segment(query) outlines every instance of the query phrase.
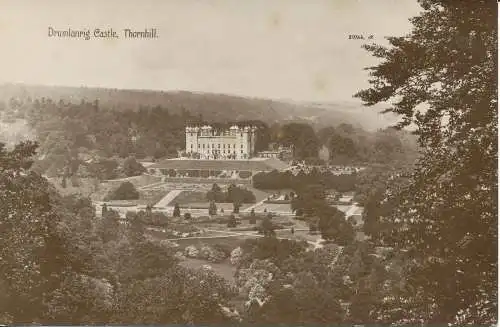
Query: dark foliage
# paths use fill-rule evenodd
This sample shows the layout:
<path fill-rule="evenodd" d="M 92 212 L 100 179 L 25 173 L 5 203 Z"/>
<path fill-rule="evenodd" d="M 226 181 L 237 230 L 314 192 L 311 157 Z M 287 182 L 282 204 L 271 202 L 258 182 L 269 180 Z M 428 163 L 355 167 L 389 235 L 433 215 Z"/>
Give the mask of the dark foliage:
<path fill-rule="evenodd" d="M 222 191 L 222 189 L 216 184 L 214 184 L 211 190 L 207 192 L 206 196 L 207 200 L 212 201 L 218 203 L 235 203 L 239 204 L 248 203 L 255 203 L 256 199 L 254 194 L 249 190 L 239 187 L 233 184 L 229 186 L 226 192 Z"/>
<path fill-rule="evenodd" d="M 134 200 L 139 199 L 139 193 L 131 182 L 122 182 L 118 188 L 112 191 L 106 196 L 105 201 L 116 200 Z"/>

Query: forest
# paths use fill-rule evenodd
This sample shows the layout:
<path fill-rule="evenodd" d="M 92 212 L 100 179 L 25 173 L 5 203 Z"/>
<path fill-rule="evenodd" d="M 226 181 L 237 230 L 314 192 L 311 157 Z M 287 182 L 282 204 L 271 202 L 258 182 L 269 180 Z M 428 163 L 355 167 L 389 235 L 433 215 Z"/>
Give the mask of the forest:
<path fill-rule="evenodd" d="M 366 207 L 364 221 L 369 240 L 357 241 L 350 225 L 337 210 L 326 205 L 321 183 L 298 187 L 294 206 L 316 222 L 326 242 L 323 247 L 307 251 L 305 243 L 274 238 L 272 222 L 262 227 L 263 237 L 246 241 L 231 252 L 231 262 L 236 268 L 234 286 L 209 270 L 194 270 L 180 265 L 170 243 L 149 237 L 139 219 L 132 219 L 126 224 L 120 223 L 116 212 L 109 210 L 102 219 L 98 218 L 90 201 L 76 196 L 64 197 L 34 168 L 36 163 L 49 158 L 61 165 L 62 171 L 71 169 L 71 160 L 83 155 L 107 160 L 134 155 L 163 157 L 173 155 L 183 141 L 182 132 L 187 118 L 194 119 L 188 111 L 172 113 L 164 107 L 114 111 L 102 108 L 98 101 L 84 101 L 78 104 L 45 100 L 13 100 L 1 109 L 26 120 L 36 129 L 39 142 L 25 141 L 11 147 L 0 145 L 0 322 L 10 324 L 231 324 L 239 323 L 313 325 L 318 324 L 452 326 L 496 326 L 498 321 L 498 159 L 497 56 L 498 46 L 496 3 L 487 0 L 466 1 L 421 0 L 422 12 L 411 20 L 413 31 L 405 37 L 388 37 L 388 46 L 369 44 L 363 47 L 381 63 L 368 68 L 370 87 L 355 94 L 367 107 L 391 101 L 388 111 L 399 116 L 397 128 L 412 128 L 419 147 L 416 165 L 402 165 L 402 170 L 389 171 L 386 165 L 363 176 L 363 200 Z M 346 126 L 323 130 L 299 122 L 288 122 L 277 126 L 269 125 L 271 139 L 293 146 L 296 159 L 319 156 L 323 144 L 331 145 L 329 152 L 349 160 L 384 162 L 384 153 L 398 159 L 401 147 L 392 136 L 396 129 L 372 132 L 379 137 L 366 139 Z M 360 145 L 377 140 L 367 153 Z M 144 142 L 142 155 L 132 142 Z"/>
<path fill-rule="evenodd" d="M 185 110 L 178 114 L 165 107 L 145 107 L 118 110 L 101 105 L 98 100 L 76 103 L 60 101 L 56 102 L 48 98 L 34 99 L 30 98 L 12 99 L 0 107 L 0 114 L 26 120 L 33 131 L 40 146 L 33 170 L 51 177 L 91 177 L 101 179 L 110 179 L 129 176 L 141 172 L 142 168 L 134 164 L 135 160 L 156 160 L 176 157 L 185 146 L 184 128 L 188 124 L 210 124 L 221 127 L 233 124 L 252 124 L 258 128 L 257 135 L 256 152 L 282 145 L 293 148 L 294 159 L 313 161 L 322 160 L 337 164 L 387 164 L 392 166 L 414 161 L 418 154 L 415 139 L 410 133 L 389 128 L 373 132 L 369 132 L 349 124 L 341 124 L 336 127 L 327 127 L 317 130 L 307 123 L 294 122 L 268 125 L 258 120 L 226 121 L 222 123 L 204 120 L 201 114 L 195 115 Z"/>
<path fill-rule="evenodd" d="M 0 318 L 3 322 L 55 324 L 99 324 L 234 323 L 238 322 L 267 323 L 289 322 L 296 323 L 360 322 L 367 318 L 366 313 L 383 306 L 381 300 L 390 289 L 381 289 L 381 280 L 396 282 L 397 271 L 384 272 L 383 266 L 386 259 L 394 263 L 399 261 L 392 256 L 376 259 L 370 256 L 378 250 L 372 245 L 357 242 L 352 238 L 345 238 L 340 249 L 335 243 L 314 252 L 305 251 L 304 243 L 277 239 L 273 233 L 268 233 L 263 219 L 262 227 L 265 237 L 257 240 L 247 241 L 231 253 L 231 259 L 236 268 L 236 285 L 232 285 L 211 271 L 193 270 L 180 266 L 173 247 L 167 242 L 151 238 L 145 232 L 144 217 L 133 215 L 128 224 L 120 224 L 118 215 L 111 210 L 105 210 L 103 218 L 98 218 L 90 201 L 76 196 L 61 197 L 44 178 L 30 169 L 37 146 L 34 142 L 19 143 L 12 151 L 0 146 L 1 171 L 0 180 L 1 190 L 10 190 L 0 192 L 0 210 L 2 237 L 0 244 L 2 250 L 1 273 Z M 305 201 L 312 211 L 321 208 L 320 229 L 326 239 L 335 239 L 339 228 L 324 205 L 315 202 Z M 235 314 L 235 300 L 244 300 L 244 309 Z M 342 306 L 350 302 L 350 313 Z M 369 298 L 362 297 L 368 290 L 372 292 Z M 161 226 L 169 229 L 168 222 L 164 221 Z M 273 279 L 262 278 L 272 273 Z M 344 223 L 341 232 L 346 236 Z"/>

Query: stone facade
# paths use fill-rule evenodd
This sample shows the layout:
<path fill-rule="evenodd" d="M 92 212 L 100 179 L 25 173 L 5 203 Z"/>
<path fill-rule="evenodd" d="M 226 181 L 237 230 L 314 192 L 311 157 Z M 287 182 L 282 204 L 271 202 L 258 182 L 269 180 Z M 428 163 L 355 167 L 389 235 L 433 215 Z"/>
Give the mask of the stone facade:
<path fill-rule="evenodd" d="M 252 158 L 255 154 L 256 128 L 252 126 L 239 127 L 235 125 L 226 130 L 217 130 L 210 126 L 206 125 L 201 127 L 195 126 L 187 126 L 185 130 L 186 140 L 186 155 L 193 157 L 199 157 L 199 159 L 247 159 Z"/>

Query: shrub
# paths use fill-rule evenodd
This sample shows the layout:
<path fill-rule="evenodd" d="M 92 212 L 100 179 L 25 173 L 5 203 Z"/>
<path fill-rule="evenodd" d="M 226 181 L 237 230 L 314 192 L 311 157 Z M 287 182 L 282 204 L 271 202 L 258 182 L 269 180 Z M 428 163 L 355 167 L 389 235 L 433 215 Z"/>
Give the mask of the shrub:
<path fill-rule="evenodd" d="M 229 219 L 227 223 L 227 227 L 229 228 L 233 228 L 237 226 L 237 222 L 235 216 L 233 215 L 232 214 L 229 218 Z"/>
<path fill-rule="evenodd" d="M 207 192 L 206 196 L 207 200 L 212 201 L 219 203 L 223 202 L 228 203 L 235 203 L 233 202 L 242 203 L 255 203 L 256 199 L 254 194 L 250 191 L 246 189 L 237 186 L 233 184 L 229 186 L 227 192 L 222 191 L 220 187 L 216 184 L 214 184 L 211 190 Z"/>
<path fill-rule="evenodd" d="M 174 207 L 173 213 L 173 217 L 180 217 L 180 208 L 178 203 L 176 203 Z"/>
<path fill-rule="evenodd" d="M 239 203 L 233 202 L 233 213 L 239 213 L 239 209 L 241 205 Z"/>
<path fill-rule="evenodd" d="M 209 215 L 212 216 L 217 214 L 217 207 L 215 203 L 216 202 L 211 201 L 209 207 Z"/>
<path fill-rule="evenodd" d="M 136 189 L 134 185 L 130 182 L 126 181 L 128 182 L 123 182 L 118 188 L 111 192 L 106 196 L 105 201 L 112 200 L 134 200 L 139 199 L 139 193 Z"/>
<path fill-rule="evenodd" d="M 123 163 L 123 171 L 125 175 L 129 177 L 131 176 L 135 176 L 140 175 L 146 171 L 146 168 L 139 163 L 136 159 L 135 157 L 128 157 Z"/>

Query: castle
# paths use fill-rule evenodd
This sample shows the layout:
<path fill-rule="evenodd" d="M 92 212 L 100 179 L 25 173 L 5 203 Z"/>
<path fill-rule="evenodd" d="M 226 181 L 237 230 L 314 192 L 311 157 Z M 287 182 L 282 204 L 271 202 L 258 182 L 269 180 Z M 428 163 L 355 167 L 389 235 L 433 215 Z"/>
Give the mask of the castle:
<path fill-rule="evenodd" d="M 185 130 L 186 140 L 186 154 L 191 157 L 196 157 L 200 159 L 232 159 L 239 160 L 252 158 L 255 154 L 256 133 L 257 129 L 253 126 L 241 126 L 234 125 L 226 130 L 219 130 L 207 125 L 201 127 L 195 126 L 186 126 Z"/>

